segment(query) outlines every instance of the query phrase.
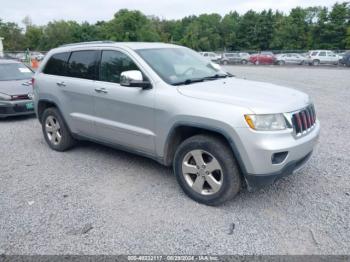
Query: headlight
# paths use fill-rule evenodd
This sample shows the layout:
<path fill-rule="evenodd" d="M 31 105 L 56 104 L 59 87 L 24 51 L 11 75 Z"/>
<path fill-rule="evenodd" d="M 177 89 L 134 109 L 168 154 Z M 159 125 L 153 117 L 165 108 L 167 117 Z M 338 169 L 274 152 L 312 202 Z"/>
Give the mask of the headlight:
<path fill-rule="evenodd" d="M 253 129 L 259 131 L 270 131 L 283 130 L 287 128 L 286 123 L 286 121 L 283 115 L 284 114 L 263 114 L 259 115 L 253 114 L 251 115 L 245 115 L 245 119 L 248 125 Z"/>
<path fill-rule="evenodd" d="M 0 93 L 0 100 L 7 100 L 5 101 L 11 100 L 11 96 L 10 96 L 6 94 Z"/>

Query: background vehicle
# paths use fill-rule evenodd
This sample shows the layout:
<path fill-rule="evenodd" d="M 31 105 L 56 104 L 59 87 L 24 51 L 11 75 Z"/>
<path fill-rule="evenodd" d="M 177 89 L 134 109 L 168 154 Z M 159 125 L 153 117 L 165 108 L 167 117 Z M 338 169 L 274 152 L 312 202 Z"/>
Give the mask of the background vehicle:
<path fill-rule="evenodd" d="M 209 60 L 213 62 L 219 63 L 218 62 L 220 61 L 221 57 L 221 56 L 213 52 L 200 52 L 201 55 L 205 57 Z"/>
<path fill-rule="evenodd" d="M 314 107 L 308 95 L 295 90 L 270 84 L 234 78 L 209 62 L 193 50 L 175 45 L 155 43 L 133 43 L 93 42 L 64 46 L 50 51 L 35 75 L 34 88 L 35 109 L 46 141 L 51 148 L 58 151 L 65 151 L 74 145 L 76 139 L 87 139 L 137 153 L 154 159 L 166 166 L 172 166 L 178 182 L 186 194 L 198 202 L 210 205 L 218 205 L 234 197 L 239 191 L 243 182 L 251 189 L 272 183 L 279 178 L 292 173 L 303 166 L 310 157 L 319 133 L 319 124 L 316 118 Z"/>
<path fill-rule="evenodd" d="M 31 80 L 33 73 L 30 68 L 19 62 L 12 60 L 0 60 L 0 118 L 10 116 L 19 115 L 34 114 L 34 107 L 32 99 L 33 97 Z"/>
<path fill-rule="evenodd" d="M 44 54 L 43 54 L 39 52 L 31 52 L 30 57 L 31 55 L 31 59 L 35 59 L 39 61 L 42 61 L 44 57 Z"/>
<path fill-rule="evenodd" d="M 249 60 L 250 55 L 248 54 L 250 53 L 246 53 L 240 52 L 241 53 L 236 52 L 234 53 L 223 53 L 223 54 L 220 60 L 220 63 L 225 65 L 228 64 L 233 64 L 238 63 L 243 64 L 247 64 Z"/>
<path fill-rule="evenodd" d="M 339 61 L 340 63 L 348 67 L 350 67 L 350 51 L 349 51 L 345 53 Z"/>
<path fill-rule="evenodd" d="M 295 53 L 289 53 L 287 54 L 280 54 L 276 55 L 276 64 L 282 65 L 285 64 L 296 64 L 301 65 L 304 63 L 305 59 L 305 57 L 299 54 Z"/>
<path fill-rule="evenodd" d="M 260 64 L 273 64 L 276 62 L 276 58 L 272 52 L 259 52 L 261 53 L 253 54 L 251 55 L 249 59 L 249 63 L 250 62 L 257 65 Z"/>
<path fill-rule="evenodd" d="M 333 52 L 334 51 L 324 50 L 314 50 L 310 51 L 308 56 L 307 59 L 307 63 L 310 65 L 312 65 L 316 66 L 322 64 L 330 64 L 337 65 L 339 62 L 340 57 Z"/>

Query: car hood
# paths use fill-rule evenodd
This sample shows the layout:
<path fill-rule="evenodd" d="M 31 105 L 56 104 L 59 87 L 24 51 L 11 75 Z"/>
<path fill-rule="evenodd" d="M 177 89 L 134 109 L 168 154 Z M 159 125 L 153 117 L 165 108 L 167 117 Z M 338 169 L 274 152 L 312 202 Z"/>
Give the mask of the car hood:
<path fill-rule="evenodd" d="M 4 81 L 0 81 L 0 93 L 6 94 L 9 95 L 21 95 L 30 93 L 34 90 L 32 90 L 32 86 L 30 82 L 30 79 L 25 79 L 27 80 L 18 80 Z"/>
<path fill-rule="evenodd" d="M 178 91 L 185 96 L 194 98 L 230 104 L 247 108 L 258 114 L 281 113 L 291 112 L 302 108 L 310 103 L 310 99 L 308 95 L 302 92 L 289 88 L 267 83 L 247 80 L 231 77 L 233 78 L 218 79 L 218 80 L 202 82 L 181 86 L 178 87 Z"/>

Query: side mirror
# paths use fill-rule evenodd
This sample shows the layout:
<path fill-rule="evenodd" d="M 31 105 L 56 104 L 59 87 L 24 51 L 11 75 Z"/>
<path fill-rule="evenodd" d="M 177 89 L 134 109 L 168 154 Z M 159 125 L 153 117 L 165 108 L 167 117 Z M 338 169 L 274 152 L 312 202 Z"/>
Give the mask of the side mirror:
<path fill-rule="evenodd" d="M 147 80 L 143 80 L 143 76 L 140 70 L 131 70 L 129 71 L 125 71 L 121 73 L 120 78 L 120 85 L 123 86 L 134 87 L 138 87 L 144 89 L 149 89 L 152 87 L 150 82 Z"/>

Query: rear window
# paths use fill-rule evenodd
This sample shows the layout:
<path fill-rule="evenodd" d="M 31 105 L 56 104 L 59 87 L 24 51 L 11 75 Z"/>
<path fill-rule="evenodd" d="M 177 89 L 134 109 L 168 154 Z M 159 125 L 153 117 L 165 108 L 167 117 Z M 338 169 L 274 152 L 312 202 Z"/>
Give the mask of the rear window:
<path fill-rule="evenodd" d="M 82 51 L 72 52 L 71 56 L 70 56 L 67 68 L 67 76 L 77 78 L 81 78 L 85 79 L 96 80 L 98 77 L 98 62 L 100 54 L 100 51 L 92 50 L 90 51 Z"/>
<path fill-rule="evenodd" d="M 68 52 L 64 53 L 61 53 L 55 54 L 50 58 L 45 67 L 43 71 L 43 73 L 47 74 L 63 76 L 66 74 L 67 64 L 67 63 L 70 53 Z"/>
<path fill-rule="evenodd" d="M 29 79 L 32 77 L 33 73 L 30 69 L 23 64 L 19 63 L 3 63 L 5 64 L 0 64 L 0 81 L 20 80 Z"/>

